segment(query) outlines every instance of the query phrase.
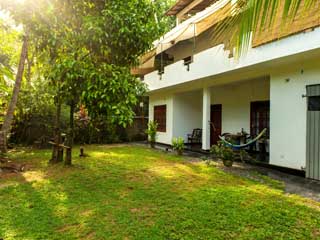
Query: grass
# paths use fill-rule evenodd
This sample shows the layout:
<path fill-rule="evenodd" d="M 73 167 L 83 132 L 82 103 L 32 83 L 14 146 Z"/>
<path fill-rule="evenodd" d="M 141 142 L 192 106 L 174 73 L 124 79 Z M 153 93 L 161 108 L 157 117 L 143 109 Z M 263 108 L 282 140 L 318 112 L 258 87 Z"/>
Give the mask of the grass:
<path fill-rule="evenodd" d="M 11 153 L 10 158 L 29 163 L 30 170 L 22 174 L 0 178 L 0 239 L 8 240 L 31 239 L 126 239 L 267 239 L 320 239 L 320 204 L 294 195 L 286 195 L 276 187 L 226 173 L 213 166 L 209 167 L 203 163 L 189 163 L 183 158 L 142 147 L 126 146 L 117 147 L 91 146 L 86 149 L 90 156 L 83 159 L 74 156 L 75 167 L 66 168 L 61 165 L 47 166 L 47 161 L 50 157 L 50 151 L 44 150 L 39 151 L 21 150 Z"/>

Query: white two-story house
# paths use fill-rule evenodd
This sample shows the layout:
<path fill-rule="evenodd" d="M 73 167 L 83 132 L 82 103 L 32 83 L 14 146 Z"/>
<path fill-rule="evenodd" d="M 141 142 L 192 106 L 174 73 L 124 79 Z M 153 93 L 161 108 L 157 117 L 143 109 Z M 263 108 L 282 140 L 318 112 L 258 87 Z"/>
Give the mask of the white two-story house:
<path fill-rule="evenodd" d="M 266 150 L 269 154 L 269 163 L 277 166 L 306 171 L 306 177 L 320 180 L 320 16 L 319 5 L 306 13 L 299 14 L 289 26 L 281 27 L 279 23 L 253 36 L 252 45 L 247 52 L 238 58 L 234 57 L 234 47 L 231 40 L 237 26 L 232 26 L 222 37 L 215 38 L 215 30 L 220 22 L 233 17 L 231 0 L 179 0 L 166 14 L 177 16 L 177 26 L 154 43 L 154 48 L 141 57 L 141 65 L 133 71 L 143 78 L 149 89 L 149 120 L 156 120 L 159 124 L 157 142 L 171 145 L 172 137 L 183 137 L 187 143 L 187 135 L 197 128 L 202 129 L 201 148 L 207 150 L 218 141 L 218 137 L 223 133 L 237 133 L 245 130 L 253 136 L 258 135 L 264 128 L 268 129 Z M 215 126 L 214 130 L 211 123 Z"/>

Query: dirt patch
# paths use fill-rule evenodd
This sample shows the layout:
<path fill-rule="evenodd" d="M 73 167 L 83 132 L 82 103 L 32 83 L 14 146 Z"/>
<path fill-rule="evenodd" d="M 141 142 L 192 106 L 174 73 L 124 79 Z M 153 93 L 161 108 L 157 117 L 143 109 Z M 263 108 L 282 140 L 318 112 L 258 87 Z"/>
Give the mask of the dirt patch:
<path fill-rule="evenodd" d="M 92 216 L 94 212 L 92 211 L 94 210 L 86 210 L 82 212 L 81 215 L 81 216 L 88 217 Z"/>
<path fill-rule="evenodd" d="M 101 145 L 97 147 L 107 149 L 111 148 L 115 148 L 128 147 L 133 145 L 127 144 L 109 144 L 107 145 Z"/>
<path fill-rule="evenodd" d="M 79 226 L 79 224 L 69 224 L 71 225 L 66 225 L 61 227 L 57 229 L 57 232 L 63 233 L 64 232 L 70 231 L 71 229 L 78 228 Z"/>
<path fill-rule="evenodd" d="M 135 208 L 129 210 L 131 211 L 129 212 L 134 213 L 141 212 L 141 209 Z"/>
<path fill-rule="evenodd" d="M 5 188 L 12 186 L 16 185 L 15 184 L 15 183 L 10 182 L 12 183 L 1 183 L 0 185 L 0 189 Z M 1 239 L 0 238 L 0 240 L 1 240 Z"/>
<path fill-rule="evenodd" d="M 10 160 L 6 159 L 6 162 L 2 161 L 0 165 L 0 188 L 4 188 L 15 185 L 17 183 L 22 183 L 26 182 L 24 175 L 25 174 L 32 169 L 32 165 L 29 163 L 16 163 Z"/>
<path fill-rule="evenodd" d="M 0 174 L 3 173 L 15 173 L 24 172 L 26 170 L 27 166 L 25 163 L 18 163 L 8 158 L 2 158 L 4 157 L 0 158 Z"/>
<path fill-rule="evenodd" d="M 312 234 L 314 239 L 316 239 L 320 238 L 320 230 L 318 229 L 314 229 L 313 233 Z"/>
<path fill-rule="evenodd" d="M 95 232 L 90 232 L 83 238 L 81 239 L 84 239 L 89 240 L 87 239 L 91 240 L 89 239 L 95 239 L 95 234 L 96 236 Z"/>

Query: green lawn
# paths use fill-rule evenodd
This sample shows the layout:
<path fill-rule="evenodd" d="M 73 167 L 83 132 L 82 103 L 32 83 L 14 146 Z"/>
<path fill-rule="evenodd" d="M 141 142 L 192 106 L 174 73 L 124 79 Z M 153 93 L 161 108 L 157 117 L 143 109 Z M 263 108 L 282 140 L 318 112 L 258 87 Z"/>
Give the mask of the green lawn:
<path fill-rule="evenodd" d="M 150 240 L 165 239 L 320 239 L 320 204 L 297 196 L 288 196 L 271 184 L 264 184 L 225 173 L 214 166 L 209 167 L 203 163 L 189 163 L 183 158 L 141 147 L 125 146 L 120 147 L 91 146 L 86 149 L 90 156 L 84 159 L 74 158 L 75 167 L 65 169 L 62 165 L 54 166 L 47 166 L 47 161 L 50 157 L 50 150 L 36 151 L 27 150 L 11 153 L 10 157 L 19 161 L 32 163 L 31 170 L 19 176 L 0 178 L 0 239 L 9 240 L 28 239 L 58 239 L 146 239 Z"/>

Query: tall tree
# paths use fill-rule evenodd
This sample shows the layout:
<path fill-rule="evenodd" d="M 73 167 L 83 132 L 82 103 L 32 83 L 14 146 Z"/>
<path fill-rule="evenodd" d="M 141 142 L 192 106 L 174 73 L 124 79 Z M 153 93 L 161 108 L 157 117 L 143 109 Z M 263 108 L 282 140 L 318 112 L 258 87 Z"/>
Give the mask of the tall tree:
<path fill-rule="evenodd" d="M 66 1 L 62 0 L 35 1 L 25 0 L 22 7 L 17 8 L 8 1 L 1 1 L 12 14 L 16 20 L 29 30 L 30 38 L 37 51 L 36 57 L 37 61 L 42 61 L 44 68 L 43 74 L 52 84 L 56 91 L 55 99 L 57 108 L 56 121 L 56 145 L 60 144 L 59 120 L 61 104 L 65 103 L 70 106 L 70 118 L 69 145 L 72 145 L 73 133 L 73 114 L 80 101 L 84 104 L 93 118 L 103 116 L 114 124 L 125 126 L 132 121 L 134 114 L 132 108 L 138 101 L 138 96 L 143 93 L 145 88 L 142 82 L 130 75 L 130 68 L 138 62 L 138 57 L 151 47 L 152 42 L 162 33 L 163 29 L 155 16 L 157 12 L 157 7 L 151 0 L 87 0 L 83 1 L 73 0 Z M 57 159 L 57 153 L 53 150 L 53 160 Z"/>
<path fill-rule="evenodd" d="M 4 122 L 1 128 L 0 141 L 0 151 L 4 153 L 7 151 L 6 146 L 6 140 L 3 138 L 6 138 L 10 130 L 14 114 L 15 109 L 17 104 L 19 92 L 20 92 L 24 71 L 25 63 L 27 57 L 28 41 L 28 37 L 24 35 L 23 39 L 23 43 L 17 72 L 13 91 L 10 103 L 4 119 Z"/>
<path fill-rule="evenodd" d="M 14 115 L 15 109 L 17 104 L 19 93 L 21 88 L 22 80 L 24 76 L 24 70 L 28 52 L 28 35 L 26 33 L 23 37 L 23 40 L 21 52 L 18 66 L 13 90 L 6 114 L 4 118 L 4 122 L 1 128 L 0 133 L 0 152 L 7 152 L 6 140 L 7 136 L 10 132 L 12 122 Z M 0 11 L 9 11 L 17 22 L 16 23 L 20 22 L 24 16 L 25 12 L 21 11 L 24 10 L 23 5 L 15 1 L 8 1 L 0 0 Z"/>
<path fill-rule="evenodd" d="M 21 41 L 20 36 L 17 30 L 15 30 L 8 20 L 6 15 L 1 15 L 4 17 L 0 18 L 0 40 L 1 38 L 0 47 L 0 129 L 4 119 L 3 119 L 6 109 L 7 102 L 10 95 L 12 91 L 12 87 L 14 83 L 14 69 L 16 68 L 18 60 L 18 56 L 17 52 L 19 52 L 17 48 L 20 48 Z"/>

